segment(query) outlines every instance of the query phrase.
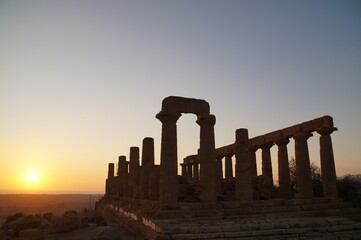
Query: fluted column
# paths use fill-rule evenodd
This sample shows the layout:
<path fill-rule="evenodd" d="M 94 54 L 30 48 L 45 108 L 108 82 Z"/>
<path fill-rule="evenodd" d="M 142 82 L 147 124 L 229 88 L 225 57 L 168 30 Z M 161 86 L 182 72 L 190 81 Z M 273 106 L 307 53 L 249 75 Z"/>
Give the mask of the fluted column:
<path fill-rule="evenodd" d="M 177 132 L 176 123 L 179 118 L 182 114 L 169 114 L 161 112 L 155 116 L 162 122 L 161 154 L 160 159 L 160 181 L 159 198 L 161 203 L 165 205 L 172 205 L 178 202 L 178 187 L 177 164 Z"/>
<path fill-rule="evenodd" d="M 280 139 L 276 141 L 275 142 L 278 147 L 278 163 L 279 183 L 279 190 L 281 197 L 286 198 L 290 198 L 290 172 L 288 158 L 287 144 L 288 144 L 290 139 L 286 138 L 284 139 Z"/>
<path fill-rule="evenodd" d="M 222 163 L 223 155 L 218 155 L 216 158 L 216 182 L 217 192 L 219 195 L 222 191 L 222 184 L 223 174 L 223 170 Z"/>
<path fill-rule="evenodd" d="M 125 196 L 126 189 L 125 185 L 128 184 L 127 179 L 128 170 L 127 168 L 126 157 L 124 156 L 119 156 L 119 172 L 118 176 L 119 186 L 119 192 L 120 196 Z"/>
<path fill-rule="evenodd" d="M 232 180 L 233 178 L 233 173 L 232 156 L 235 155 L 231 152 L 225 154 L 225 179 L 228 180 Z"/>
<path fill-rule="evenodd" d="M 201 192 L 200 197 L 201 202 L 214 202 L 217 200 L 216 187 L 216 178 L 214 177 L 216 173 L 215 162 L 215 147 L 214 130 L 214 126 L 216 121 L 214 115 L 198 115 L 197 123 L 200 125 L 200 141 L 199 158 L 201 166 L 200 181 Z"/>
<path fill-rule="evenodd" d="M 154 164 L 154 139 L 149 137 L 143 139 L 142 148 L 142 163 L 140 181 L 141 190 L 140 191 L 140 198 L 143 199 L 149 199 L 149 191 L 148 193 L 149 185 L 149 181 L 151 168 Z"/>
<path fill-rule="evenodd" d="M 304 199 L 307 198 L 313 198 L 313 193 L 312 178 L 310 164 L 309 154 L 307 140 L 313 135 L 310 133 L 300 133 L 294 136 L 295 143 L 296 177 L 298 194 L 298 198 Z"/>
<path fill-rule="evenodd" d="M 265 183 L 266 191 L 269 191 L 270 196 L 268 196 L 269 198 L 272 194 L 273 188 L 273 179 L 272 166 L 270 148 L 275 144 L 271 143 L 267 143 L 261 146 L 260 146 L 262 150 L 262 174 L 264 177 L 266 182 Z"/>
<path fill-rule="evenodd" d="M 236 160 L 235 171 L 236 176 L 235 187 L 235 195 L 237 200 L 252 200 L 252 186 L 251 171 L 251 167 L 249 151 L 249 144 L 248 129 L 236 129 L 235 156 Z"/>
<path fill-rule="evenodd" d="M 251 171 L 251 175 L 253 178 L 257 177 L 257 167 L 256 156 L 256 152 L 258 148 L 256 147 L 251 147 L 249 150 L 250 157 Z"/>
<path fill-rule="evenodd" d="M 334 131 L 337 131 L 337 128 L 333 127 L 323 127 L 316 130 L 321 135 L 319 140 L 320 144 L 320 152 L 321 172 L 321 176 L 323 185 L 324 195 L 325 197 L 334 198 L 338 196 L 336 185 L 336 173 L 334 159 L 333 151 L 332 142 L 330 134 Z"/>

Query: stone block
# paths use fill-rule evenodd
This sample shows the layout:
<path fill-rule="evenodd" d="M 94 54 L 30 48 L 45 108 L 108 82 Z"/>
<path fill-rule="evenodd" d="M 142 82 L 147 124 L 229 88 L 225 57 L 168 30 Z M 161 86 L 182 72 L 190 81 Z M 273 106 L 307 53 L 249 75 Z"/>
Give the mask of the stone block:
<path fill-rule="evenodd" d="M 321 127 L 323 122 L 323 118 L 322 117 L 320 118 L 315 119 L 305 122 L 301 123 L 301 126 L 302 132 L 312 132 L 316 130 L 317 128 Z"/>
<path fill-rule="evenodd" d="M 205 100 L 188 98 L 172 96 L 163 99 L 162 104 L 162 112 L 173 113 L 185 113 L 204 114 L 208 114 L 210 113 L 210 109 L 209 104 Z"/>
<path fill-rule="evenodd" d="M 265 143 L 264 139 L 264 135 L 260 136 L 258 136 L 251 139 L 250 140 L 250 147 L 258 147 L 264 144 Z"/>
<path fill-rule="evenodd" d="M 330 116 L 327 115 L 322 117 L 323 122 L 322 123 L 322 127 L 332 127 L 334 126 L 333 122 L 333 118 Z"/>
<path fill-rule="evenodd" d="M 268 133 L 264 135 L 264 139 L 265 143 L 272 142 L 273 142 L 278 139 L 282 138 L 282 131 L 280 130 L 275 131 L 270 133 Z"/>
<path fill-rule="evenodd" d="M 296 134 L 301 132 L 301 124 L 298 124 L 287 128 L 285 128 L 281 130 L 282 132 L 282 138 L 288 138 L 292 137 Z"/>

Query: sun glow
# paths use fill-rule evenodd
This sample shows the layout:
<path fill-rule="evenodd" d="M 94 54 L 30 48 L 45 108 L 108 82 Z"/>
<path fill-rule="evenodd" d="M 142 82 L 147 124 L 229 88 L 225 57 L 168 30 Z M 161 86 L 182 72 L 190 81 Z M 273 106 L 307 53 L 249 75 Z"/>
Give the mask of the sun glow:
<path fill-rule="evenodd" d="M 28 182 L 36 182 L 38 177 L 36 173 L 34 172 L 31 172 L 27 173 L 27 174 L 26 178 Z"/>

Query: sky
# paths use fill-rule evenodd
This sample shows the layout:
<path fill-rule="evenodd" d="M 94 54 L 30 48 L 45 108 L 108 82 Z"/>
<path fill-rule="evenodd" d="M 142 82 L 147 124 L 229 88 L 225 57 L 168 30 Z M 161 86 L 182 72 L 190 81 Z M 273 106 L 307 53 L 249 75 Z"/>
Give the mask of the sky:
<path fill-rule="evenodd" d="M 126 155 L 128 159 L 130 146 L 141 146 L 144 137 L 153 137 L 155 142 L 155 160 L 159 165 L 161 122 L 154 117 L 161 109 L 161 101 L 168 96 L 179 96 L 203 99 L 209 102 L 211 113 L 216 116 L 215 133 L 216 148 L 235 142 L 235 129 L 248 128 L 250 138 L 326 115 L 331 115 L 338 130 L 332 136 L 337 176 L 361 173 L 361 3 L 357 1 L 291 1 L 281 0 L 203 1 L 199 0 L 171 1 L 154 0 L 148 1 L 102 1 L 86 0 L 40 1 L 0 0 L 0 189 L 2 193 L 23 192 L 103 192 L 109 162 L 117 162 L 118 155 Z M 199 146 L 199 127 L 194 114 L 183 114 L 177 123 L 178 139 L 178 162 L 188 155 L 195 154 Z M 313 137 L 308 141 L 311 161 L 319 165 L 319 135 L 315 132 Z M 272 146 L 273 173 L 277 182 L 277 148 Z M 294 157 L 294 145 L 292 140 L 287 149 L 289 156 Z M 260 175 L 261 153 L 257 151 L 257 162 Z"/>

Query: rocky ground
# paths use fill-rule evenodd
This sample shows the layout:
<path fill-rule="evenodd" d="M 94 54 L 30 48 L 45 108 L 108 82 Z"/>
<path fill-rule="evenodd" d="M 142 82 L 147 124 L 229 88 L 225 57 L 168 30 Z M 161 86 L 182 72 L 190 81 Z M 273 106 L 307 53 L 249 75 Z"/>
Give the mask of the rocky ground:
<path fill-rule="evenodd" d="M 134 235 L 127 233 L 116 224 L 107 222 L 101 217 L 95 215 L 93 211 L 87 211 L 78 213 L 73 210 L 60 215 L 53 215 L 52 213 L 48 213 L 40 215 L 26 215 L 19 213 L 8 216 L 4 224 L 2 225 L 0 235 L 0 240 L 134 240 L 138 239 Z"/>

